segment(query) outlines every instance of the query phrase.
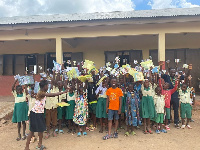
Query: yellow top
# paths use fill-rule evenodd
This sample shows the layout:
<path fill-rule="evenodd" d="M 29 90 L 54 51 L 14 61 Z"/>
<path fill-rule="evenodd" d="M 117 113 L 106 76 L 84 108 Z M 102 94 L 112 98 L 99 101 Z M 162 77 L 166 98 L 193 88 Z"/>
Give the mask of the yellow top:
<path fill-rule="evenodd" d="M 67 94 L 67 101 L 75 100 L 76 98 L 76 94 L 74 92 L 73 96 L 69 96 L 69 91 Z"/>
<path fill-rule="evenodd" d="M 15 99 L 15 103 L 25 102 L 26 100 L 26 94 L 25 89 L 22 95 L 21 96 L 17 95 L 16 90 L 15 90 L 13 91 L 12 92 L 12 93 Z"/>
<path fill-rule="evenodd" d="M 100 97 L 103 98 L 107 98 L 106 92 L 103 93 L 105 94 L 99 94 L 99 99 Z"/>
<path fill-rule="evenodd" d="M 144 85 L 142 85 L 141 89 L 143 96 L 148 96 L 146 95 L 154 97 L 155 95 L 155 89 L 157 86 L 155 83 L 152 88 L 152 84 L 150 82 L 149 84 L 149 89 L 148 90 L 144 89 Z"/>
<path fill-rule="evenodd" d="M 58 101 L 59 103 L 62 102 L 63 99 L 66 99 L 66 93 L 62 94 L 58 96 Z M 62 90 L 62 92 L 63 92 L 63 91 Z"/>
<path fill-rule="evenodd" d="M 180 102 L 183 103 L 191 103 L 190 92 L 191 92 L 191 88 L 187 88 L 187 89 L 184 93 L 180 88 L 179 90 Z"/>
<path fill-rule="evenodd" d="M 164 115 L 164 110 L 165 102 L 164 95 L 159 95 L 161 96 L 155 95 L 154 97 L 154 101 L 155 109 L 157 113 L 163 113 Z"/>
<path fill-rule="evenodd" d="M 54 96 L 56 97 L 46 97 L 46 101 L 45 108 L 48 109 L 53 109 L 59 107 L 57 106 L 58 100 L 58 96 Z M 59 92 L 59 89 L 57 87 L 53 86 L 53 87 L 50 91 L 50 93 L 55 93 Z"/>

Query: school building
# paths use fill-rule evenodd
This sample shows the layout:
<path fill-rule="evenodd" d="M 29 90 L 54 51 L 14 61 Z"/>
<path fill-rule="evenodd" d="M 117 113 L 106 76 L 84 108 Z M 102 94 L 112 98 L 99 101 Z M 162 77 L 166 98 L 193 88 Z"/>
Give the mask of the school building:
<path fill-rule="evenodd" d="M 97 68 L 104 66 L 106 62 L 113 62 L 116 56 L 120 56 L 122 64 L 125 60 L 134 67 L 134 60 L 138 60 L 138 62 L 151 56 L 155 65 L 158 65 L 158 62 L 169 60 L 171 61 L 170 66 L 176 66 L 175 59 L 182 59 L 177 67 L 181 70 L 184 63 L 193 65 L 192 75 L 193 77 L 193 84 L 197 91 L 199 90 L 198 85 L 198 77 L 200 77 L 200 27 L 200 8 L 173 8 L 171 9 L 147 10 L 119 12 L 80 14 L 65 14 L 49 15 L 27 16 L 10 17 L 6 18 L 0 18 L 0 74 L 2 75 L 0 78 L 1 83 L 5 82 L 4 79 L 17 74 L 24 74 L 25 70 L 32 71 L 35 65 L 37 66 L 37 71 L 39 74 L 39 65 L 45 69 L 53 67 L 53 59 L 60 63 L 68 60 L 80 62 L 86 59 L 94 61 Z"/>

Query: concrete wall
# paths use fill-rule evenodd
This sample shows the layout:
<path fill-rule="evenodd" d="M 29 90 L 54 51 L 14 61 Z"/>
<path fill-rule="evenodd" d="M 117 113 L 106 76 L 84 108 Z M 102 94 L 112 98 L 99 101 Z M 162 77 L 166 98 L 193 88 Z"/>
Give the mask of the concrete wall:
<path fill-rule="evenodd" d="M 83 52 L 83 59 L 88 59 L 94 61 L 98 67 L 105 65 L 105 57 L 104 52 L 107 51 L 133 50 L 143 50 L 143 55 L 146 59 L 149 53 L 148 50 L 151 49 L 158 49 L 158 35 L 139 35 L 137 36 L 129 36 L 107 37 L 84 38 L 64 39 L 62 41 L 62 46 L 63 52 Z M 32 40 L 24 41 L 26 40 L 8 41 L 3 42 L 5 43 L 0 43 L 0 54 L 31 54 L 33 53 L 44 54 L 48 52 L 56 52 L 56 45 L 54 39 L 47 40 Z M 175 49 L 190 48 L 195 49 L 200 48 L 200 33 L 188 33 L 186 34 L 182 33 L 180 34 L 166 34 L 166 49 Z"/>

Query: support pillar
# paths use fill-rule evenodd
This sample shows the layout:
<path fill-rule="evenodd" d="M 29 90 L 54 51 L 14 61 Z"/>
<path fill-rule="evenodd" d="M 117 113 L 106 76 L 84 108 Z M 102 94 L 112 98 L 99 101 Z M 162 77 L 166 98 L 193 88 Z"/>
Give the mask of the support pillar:
<path fill-rule="evenodd" d="M 165 33 L 159 33 L 158 38 L 158 60 L 159 64 L 162 64 L 162 68 L 164 71 L 165 67 Z"/>
<path fill-rule="evenodd" d="M 149 49 L 144 49 L 142 50 L 143 60 L 148 59 L 149 59 Z"/>
<path fill-rule="evenodd" d="M 3 55 L 0 55 L 0 75 L 3 75 L 3 64 L 4 66 L 3 61 Z"/>
<path fill-rule="evenodd" d="M 62 44 L 62 39 L 60 38 L 56 38 L 56 59 L 57 63 L 62 64 L 63 62 L 63 57 Z"/>

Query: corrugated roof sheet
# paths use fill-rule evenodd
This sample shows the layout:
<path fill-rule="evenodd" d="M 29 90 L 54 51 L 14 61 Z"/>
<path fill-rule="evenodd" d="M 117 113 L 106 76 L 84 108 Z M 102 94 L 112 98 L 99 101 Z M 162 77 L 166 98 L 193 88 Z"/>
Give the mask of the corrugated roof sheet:
<path fill-rule="evenodd" d="M 195 7 L 197 8 L 177 8 L 163 9 L 149 10 L 129 11 L 125 11 L 119 12 L 121 11 L 111 12 L 99 12 L 95 13 L 75 14 L 64 14 L 46 15 L 26 16 L 9 17 L 1 18 L 0 19 L 0 23 L 1 25 L 14 24 L 21 24 L 36 23 L 55 22 L 61 22 L 80 21 L 99 20 L 114 19 L 133 18 L 143 18 L 162 17 L 167 17 L 186 16 L 191 16 L 200 15 L 200 7 Z"/>

